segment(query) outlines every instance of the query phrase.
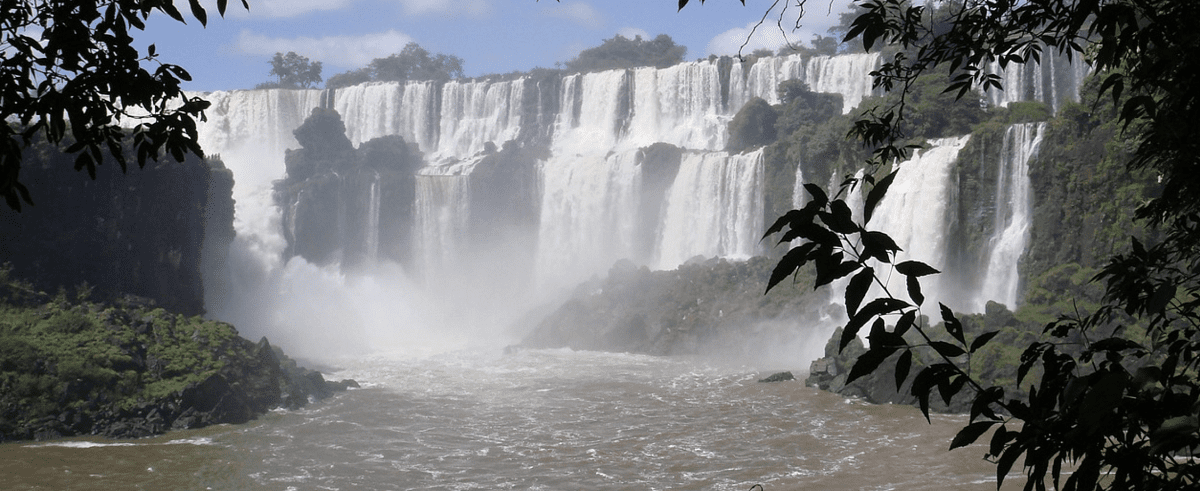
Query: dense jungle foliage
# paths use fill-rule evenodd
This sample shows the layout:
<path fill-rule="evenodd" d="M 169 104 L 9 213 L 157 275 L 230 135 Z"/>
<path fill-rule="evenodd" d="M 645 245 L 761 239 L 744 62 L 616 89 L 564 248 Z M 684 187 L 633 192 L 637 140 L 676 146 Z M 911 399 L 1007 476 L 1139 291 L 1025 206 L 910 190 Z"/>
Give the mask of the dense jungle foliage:
<path fill-rule="evenodd" d="M 0 265 L 0 441 L 51 438 L 78 435 L 103 435 L 111 437 L 143 437 L 173 429 L 195 428 L 220 423 L 243 423 L 274 407 L 297 408 L 355 384 L 351 381 L 326 383 L 320 373 L 303 369 L 264 339 L 256 343 L 243 339 L 230 324 L 170 313 L 131 297 L 116 303 L 95 302 L 86 282 L 49 296 L 13 275 L 11 265 Z"/>
<path fill-rule="evenodd" d="M 1193 28 L 1200 15 L 1200 4 L 1177 0 L 1148 0 L 999 2 L 962 0 L 919 5 L 903 0 L 863 0 L 844 40 L 861 40 L 866 50 L 884 44 L 899 47 L 875 74 L 875 83 L 896 97 L 856 119 L 850 135 L 873 148 L 876 173 L 847 181 L 843 189 L 865 186 L 865 205 L 859 218 L 837 194 L 831 199 L 819 185 L 805 185 L 812 198 L 800 209 L 787 212 L 767 232 L 784 243 L 802 239 L 782 257 L 772 274 L 768 290 L 807 265 L 815 266 L 817 286 L 845 277 L 846 323 L 835 350 L 859 352 L 845 379 L 851 381 L 892 369 L 896 390 L 906 387 L 927 415 L 935 393 L 947 404 L 965 397 L 971 421 L 951 442 L 951 449 L 968 445 L 990 433 L 987 455 L 996 465 L 999 485 L 1018 461 L 1024 466 L 1026 489 L 1194 489 L 1200 482 L 1200 386 L 1196 374 L 1200 350 L 1200 210 L 1197 136 L 1200 125 L 1192 116 L 1200 103 Z M 988 69 L 991 64 L 1035 63 L 1052 52 L 1088 60 L 1099 82 L 1089 106 L 1063 110 L 1054 130 L 1069 137 L 1062 147 L 1049 151 L 1063 167 L 1050 167 L 1059 194 L 1086 193 L 1092 178 L 1102 183 L 1089 190 L 1112 199 L 1087 210 L 1096 220 L 1065 216 L 1082 222 L 1076 230 L 1096 232 L 1097 243 L 1065 254 L 1091 254 L 1103 264 L 1094 272 L 1059 255 L 1037 282 L 1044 287 L 1067 279 L 1065 288 L 1089 290 L 1085 283 L 1102 283 L 1103 294 L 1096 302 L 1078 301 L 1043 327 L 1041 340 L 1025 338 L 1015 379 L 1020 391 L 980 378 L 971 361 L 999 339 L 1001 331 L 970 332 L 962 317 L 940 304 L 940 323 L 924 317 L 921 279 L 940 272 L 917 260 L 891 264 L 898 247 L 886 234 L 868 228 L 874 210 L 900 170 L 885 170 L 908 153 L 908 139 L 923 120 L 912 112 L 921 103 L 920 79 L 941 72 L 949 77 L 944 90 L 961 98 L 978 89 L 1001 89 L 1001 77 Z M 906 278 L 907 290 L 867 295 L 871 285 L 894 273 Z M 1145 236 L 1121 240 L 1129 232 L 1113 226 L 1133 218 Z M 867 348 L 854 348 L 860 332 L 867 332 Z"/>
<path fill-rule="evenodd" d="M 644 39 L 639 35 L 632 39 L 619 35 L 606 40 L 599 46 L 583 50 L 578 56 L 565 64 L 565 69 L 574 72 L 589 72 L 649 66 L 663 68 L 680 63 L 686 53 L 686 47 L 677 44 L 667 35 L 661 34 L 650 40 Z"/>

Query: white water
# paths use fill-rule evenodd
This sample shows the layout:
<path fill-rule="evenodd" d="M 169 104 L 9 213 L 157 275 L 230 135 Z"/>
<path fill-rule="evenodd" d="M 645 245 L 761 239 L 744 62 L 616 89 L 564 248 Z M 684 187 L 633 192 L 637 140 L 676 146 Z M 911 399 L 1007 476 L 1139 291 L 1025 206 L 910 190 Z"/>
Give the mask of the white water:
<path fill-rule="evenodd" d="M 248 424 L 169 433 L 161 437 L 118 443 L 90 437 L 66 442 L 0 445 L 0 471 L 6 489 L 92 490 L 97 489 L 319 490 L 324 489 L 412 490 L 526 489 L 531 490 L 634 490 L 679 489 L 744 491 L 759 483 L 767 490 L 996 490 L 993 467 L 982 459 L 986 444 L 947 452 L 948 443 L 966 418 L 934 414 L 931 426 L 914 407 L 866 404 L 809 388 L 798 382 L 756 383 L 772 371 L 753 366 L 725 366 L 700 360 L 544 349 L 503 355 L 496 350 L 467 350 L 429 356 L 378 354 L 345 360 L 336 375 L 370 383 L 302 410 L 274 412 Z M 1006 490 L 1024 484 L 1014 476 L 1006 481 Z"/>
<path fill-rule="evenodd" d="M 900 169 L 886 195 L 876 209 L 869 225 L 887 234 L 904 250 L 896 255 L 895 263 L 911 260 L 920 261 L 943 271 L 947 252 L 946 236 L 948 232 L 948 207 L 954 202 L 955 184 L 950 178 L 959 152 L 968 141 L 969 136 L 930 140 L 931 148 L 915 152 L 912 158 L 900 164 Z M 948 296 L 941 293 L 938 276 L 921 278 L 924 296 L 935 299 L 943 299 Z M 903 275 L 891 275 L 887 283 L 891 294 L 906 299 L 906 286 Z"/>
<path fill-rule="evenodd" d="M 1079 102 L 1079 88 L 1090 70 L 1090 66 L 1077 60 L 1069 63 L 1065 56 L 1045 52 L 1040 63 L 1010 64 L 1006 69 L 1002 69 L 997 61 L 987 67 L 987 72 L 1000 75 L 1003 90 L 987 90 L 985 97 L 991 106 L 1004 107 L 1013 102 L 1033 100 L 1043 102 L 1055 113 L 1067 102 Z"/>
<path fill-rule="evenodd" d="M 419 146 L 430 166 L 419 173 L 410 234 L 417 263 L 410 272 L 392 264 L 386 279 L 379 270 L 353 273 L 363 278 L 346 277 L 336 266 L 284 265 L 281 256 L 286 247 L 280 210 L 272 201 L 271 182 L 284 177 L 283 150 L 297 146 L 290 134 L 321 101 L 321 91 L 238 91 L 209 94 L 215 103 L 200 131 L 204 148 L 221 156 L 234 173 L 237 238 L 231 258 L 232 289 L 208 300 L 211 315 L 242 325 L 252 335 L 289 336 L 289 314 L 263 314 L 279 302 L 280 292 L 303 288 L 303 274 L 316 275 L 313 284 L 352 284 L 363 279 L 402 286 L 438 278 L 441 301 L 473 304 L 516 291 L 553 290 L 604 272 L 619 258 L 668 270 L 697 255 L 742 258 L 762 252 L 758 239 L 764 226 L 762 151 L 731 156 L 724 153 L 729 119 L 753 96 L 775 101 L 779 82 L 801 78 L 815 90 L 842 93 L 845 112 L 871 93 L 869 72 L 879 64 L 878 55 L 849 55 L 834 57 L 767 57 L 747 68 L 734 62 L 725 101 L 716 61 L 689 62 L 663 69 L 646 68 L 564 76 L 555 112 L 548 109 L 545 91 L 522 79 L 501 82 L 457 81 L 446 83 L 369 84 L 335 90 L 331 104 L 344 118 L 348 137 L 355 143 L 394 133 Z M 468 262 L 477 247 L 469 233 L 471 210 L 470 176 L 488 142 L 498 146 L 526 134 L 549 135 L 549 156 L 538 163 L 536 236 L 523 242 L 536 245 L 508 253 L 527 257 L 532 273 L 496 272 L 505 278 L 503 290 L 487 292 L 495 278 L 471 274 L 483 265 Z M 910 166 L 927 170 L 900 173 L 917 182 L 893 185 L 894 216 L 880 217 L 911 257 L 939 265 L 947 247 L 940 231 L 950 184 L 945 178 L 953 159 L 934 148 Z M 636 159 L 638 149 L 659 141 L 682 147 L 685 157 L 655 217 L 642 217 L 642 170 Z M 369 230 L 406 217 L 379 216 L 378 202 L 388 191 L 365 186 Z M 384 248 L 377 230 L 366 231 L 364 249 L 371 257 Z M 429 302 L 393 297 L 397 305 L 425 305 Z M 496 324 L 508 324 L 516 313 L 491 316 Z M 1014 280 L 996 279 L 1008 293 Z M 393 330 L 384 320 L 370 329 Z M 538 107 L 537 113 L 522 113 L 525 106 Z M 1019 255 L 1017 246 L 998 248 Z M 471 288 L 452 288 L 459 282 L 471 283 Z M 986 294 L 1008 300 L 1010 294 Z M 797 184 L 806 173 L 799 167 Z"/>
<path fill-rule="evenodd" d="M 718 256 L 744 259 L 762 253 L 759 242 L 763 229 L 763 151 L 760 149 L 746 154 L 730 155 L 721 152 L 686 154 L 668 196 L 663 229 L 660 240 L 658 264 L 661 269 L 671 269 L 698 254 L 708 257 Z"/>
<path fill-rule="evenodd" d="M 862 53 L 833 56 L 819 56 L 806 59 L 801 55 L 793 55 L 782 57 L 771 57 L 760 59 L 747 70 L 739 63 L 734 64 L 731 76 L 730 105 L 739 108 L 754 97 L 762 98 L 771 104 L 779 104 L 777 88 L 784 81 L 798 79 L 803 80 L 814 92 L 836 93 L 843 96 L 843 113 L 848 113 L 873 92 L 870 74 L 880 63 L 880 53 Z"/>
<path fill-rule="evenodd" d="M 1046 127 L 1045 123 L 1014 124 L 1006 130 L 1000 156 L 995 200 L 994 234 L 990 244 L 990 252 L 982 286 L 972 308 L 981 313 L 987 301 L 991 299 L 1014 309 L 1019 298 L 1019 261 L 1027 246 L 1032 218 L 1032 202 L 1029 163 L 1038 151 Z"/>

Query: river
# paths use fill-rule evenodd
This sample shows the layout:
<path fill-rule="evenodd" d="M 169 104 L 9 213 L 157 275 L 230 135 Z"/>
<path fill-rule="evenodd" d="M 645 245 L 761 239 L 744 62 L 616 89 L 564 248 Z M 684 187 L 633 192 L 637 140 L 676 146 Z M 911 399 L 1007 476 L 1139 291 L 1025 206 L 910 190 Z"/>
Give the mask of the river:
<path fill-rule="evenodd" d="M 996 489 L 993 467 L 981 459 L 986 449 L 981 444 L 951 452 L 946 447 L 965 418 L 935 415 L 932 425 L 913 407 L 868 404 L 803 386 L 803 382 L 757 383 L 772 371 L 702 359 L 556 350 L 528 350 L 505 354 L 499 349 L 475 349 L 436 354 L 379 354 L 341 361 L 333 377 L 354 377 L 364 386 L 298 411 L 275 411 L 248 424 L 174 432 L 155 438 L 127 441 L 81 438 L 47 442 L 0 445 L 0 487 L 5 489 L 290 490 L 459 490 L 482 489 L 582 490 L 747 490 L 760 483 L 765 491 L 803 489 L 863 489 L 886 490 Z"/>

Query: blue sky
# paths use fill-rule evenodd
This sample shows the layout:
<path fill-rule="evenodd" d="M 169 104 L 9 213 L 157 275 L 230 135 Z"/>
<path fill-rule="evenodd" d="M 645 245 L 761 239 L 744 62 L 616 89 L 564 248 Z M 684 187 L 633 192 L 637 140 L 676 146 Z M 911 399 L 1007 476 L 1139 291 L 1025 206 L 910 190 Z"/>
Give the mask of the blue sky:
<path fill-rule="evenodd" d="M 241 10 L 239 0 L 231 0 L 225 19 L 216 15 L 215 0 L 201 0 L 209 9 L 208 28 L 201 28 L 194 19 L 184 26 L 158 13 L 138 38 L 140 45 L 155 44 L 161 61 L 184 66 L 194 77 L 184 88 L 199 91 L 249 88 L 270 78 L 268 61 L 275 52 L 294 51 L 324 65 L 324 78 L 364 66 L 372 59 L 398 52 L 407 42 L 414 41 L 431 52 L 455 55 L 463 59 L 466 76 L 523 71 L 539 66 L 549 68 L 574 57 L 581 50 L 598 45 L 617 34 L 652 36 L 665 33 L 688 48 L 686 59 L 736 53 L 754 25 L 776 3 L 766 25 L 750 39 L 748 49 L 781 46 L 784 34 L 776 25 L 782 5 L 792 3 L 785 15 L 786 36 L 793 42 L 808 41 L 814 33 L 824 34 L 850 0 L 809 0 L 800 30 L 794 30 L 797 0 L 747 0 L 745 7 L 737 0 L 696 0 L 677 13 L 677 0 L 413 0 L 250 0 L 250 11 Z M 187 12 L 186 0 L 176 0 L 182 11 Z"/>

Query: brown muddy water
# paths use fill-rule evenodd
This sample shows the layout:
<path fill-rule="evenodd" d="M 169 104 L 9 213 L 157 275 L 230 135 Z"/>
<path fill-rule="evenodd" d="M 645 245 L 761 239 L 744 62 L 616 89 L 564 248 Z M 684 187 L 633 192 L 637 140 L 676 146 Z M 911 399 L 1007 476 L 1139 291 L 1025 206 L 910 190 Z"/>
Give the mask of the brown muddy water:
<path fill-rule="evenodd" d="M 92 438 L 0 445 L 0 489 L 91 490 L 497 490 L 746 490 L 758 483 L 766 490 L 996 490 L 993 468 L 982 459 L 985 449 L 980 445 L 948 452 L 949 441 L 965 421 L 962 416 L 936 416 L 931 426 L 917 410 L 908 406 L 871 405 L 805 387 L 801 381 L 766 384 L 755 382 L 771 372 L 695 359 L 557 350 L 534 350 L 505 355 L 497 351 L 459 351 L 429 356 L 381 355 L 343 361 L 334 377 L 353 377 L 364 386 L 297 412 L 273 412 L 249 424 L 170 433 L 153 439 L 118 441 Z M 1004 488 L 1020 486 L 1021 479 L 1011 475 Z"/>

